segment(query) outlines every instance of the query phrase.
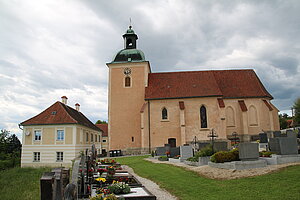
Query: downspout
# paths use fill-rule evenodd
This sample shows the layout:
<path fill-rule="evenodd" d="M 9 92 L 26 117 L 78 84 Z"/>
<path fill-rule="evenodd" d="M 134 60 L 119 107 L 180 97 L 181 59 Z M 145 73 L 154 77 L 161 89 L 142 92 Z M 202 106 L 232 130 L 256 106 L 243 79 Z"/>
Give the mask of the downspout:
<path fill-rule="evenodd" d="M 149 152 L 151 155 L 151 135 L 150 132 L 151 134 L 150 129 L 150 102 L 148 99 L 148 127 L 149 141 Z"/>

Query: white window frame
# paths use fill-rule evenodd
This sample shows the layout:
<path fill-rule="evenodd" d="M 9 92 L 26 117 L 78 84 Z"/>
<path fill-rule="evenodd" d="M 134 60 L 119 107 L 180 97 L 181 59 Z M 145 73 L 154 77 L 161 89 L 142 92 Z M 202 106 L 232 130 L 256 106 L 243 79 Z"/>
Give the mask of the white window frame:
<path fill-rule="evenodd" d="M 33 137 L 34 141 L 41 141 L 42 137 L 42 130 L 34 130 L 34 139 Z M 40 134 L 38 138 L 36 138 L 36 133 L 39 132 Z"/>
<path fill-rule="evenodd" d="M 58 129 L 56 132 L 56 140 L 59 141 L 64 141 L 65 137 L 65 131 L 61 129 Z M 62 136 L 61 134 L 62 132 Z"/>
<path fill-rule="evenodd" d="M 56 162 L 63 162 L 63 158 L 64 154 L 63 156 L 64 152 L 56 152 Z"/>
<path fill-rule="evenodd" d="M 33 152 L 33 162 L 40 162 L 40 152 Z"/>

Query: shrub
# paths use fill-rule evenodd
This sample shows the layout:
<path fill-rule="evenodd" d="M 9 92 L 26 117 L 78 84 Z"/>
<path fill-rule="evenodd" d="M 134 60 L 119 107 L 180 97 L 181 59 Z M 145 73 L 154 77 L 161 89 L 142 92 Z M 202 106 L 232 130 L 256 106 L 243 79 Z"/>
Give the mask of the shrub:
<path fill-rule="evenodd" d="M 221 163 L 235 161 L 239 160 L 239 153 L 237 149 L 233 149 L 235 150 L 227 151 L 222 151 L 218 152 L 211 156 L 211 161 L 217 163 Z"/>
<path fill-rule="evenodd" d="M 157 159 L 160 161 L 168 161 L 169 160 L 167 156 L 161 156 Z"/>
<path fill-rule="evenodd" d="M 203 157 L 211 156 L 215 153 L 212 149 L 212 145 L 208 145 L 206 146 L 196 153 L 195 156 L 196 158 Z"/>
<path fill-rule="evenodd" d="M 198 158 L 194 157 L 190 157 L 186 159 L 188 160 L 186 161 L 197 162 L 198 162 Z"/>

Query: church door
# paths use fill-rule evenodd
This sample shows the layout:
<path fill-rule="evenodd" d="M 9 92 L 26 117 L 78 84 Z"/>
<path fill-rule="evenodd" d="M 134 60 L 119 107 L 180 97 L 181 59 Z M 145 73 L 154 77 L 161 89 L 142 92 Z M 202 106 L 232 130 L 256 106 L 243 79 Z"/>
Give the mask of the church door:
<path fill-rule="evenodd" d="M 176 139 L 174 138 L 169 138 L 168 140 L 168 144 L 170 144 L 170 147 L 176 147 Z"/>

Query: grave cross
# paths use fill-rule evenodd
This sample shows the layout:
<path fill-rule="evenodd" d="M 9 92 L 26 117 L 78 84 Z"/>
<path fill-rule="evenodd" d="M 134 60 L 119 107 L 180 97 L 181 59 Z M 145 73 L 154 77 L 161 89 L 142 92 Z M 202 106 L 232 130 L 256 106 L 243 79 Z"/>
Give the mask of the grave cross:
<path fill-rule="evenodd" d="M 212 144 L 212 150 L 214 153 L 214 142 L 215 138 L 219 137 L 218 136 L 214 129 L 212 129 L 210 133 L 209 133 L 207 137 L 211 138 Z"/>

